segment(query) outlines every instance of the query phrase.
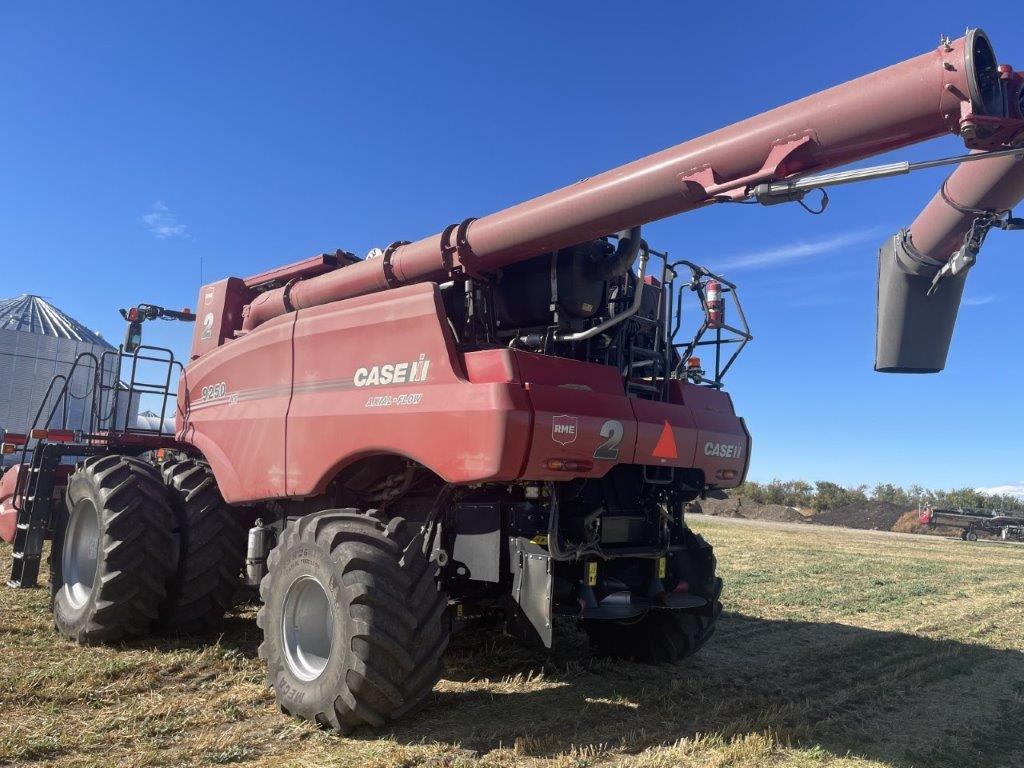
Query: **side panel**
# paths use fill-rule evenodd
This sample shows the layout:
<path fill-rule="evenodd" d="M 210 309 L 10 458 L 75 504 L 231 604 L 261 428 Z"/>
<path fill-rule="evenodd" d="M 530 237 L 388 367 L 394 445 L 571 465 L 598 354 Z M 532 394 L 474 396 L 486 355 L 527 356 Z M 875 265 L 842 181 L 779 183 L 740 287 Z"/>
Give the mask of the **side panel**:
<path fill-rule="evenodd" d="M 534 412 L 534 428 L 527 469 L 523 476 L 533 479 L 565 480 L 578 476 L 601 477 L 618 463 L 631 463 L 637 436 L 637 424 L 628 399 L 622 395 L 611 395 L 579 390 L 567 387 L 527 383 L 527 389 Z M 573 461 L 583 466 L 583 471 L 551 470 L 551 460 Z"/>
<path fill-rule="evenodd" d="M 214 350 L 233 338 L 235 330 L 241 327 L 243 307 L 250 301 L 253 294 L 240 279 L 231 277 L 202 287 L 198 296 L 196 313 L 197 319 L 193 333 L 191 356 L 193 360 Z"/>
<path fill-rule="evenodd" d="M 697 445 L 692 466 L 703 470 L 708 485 L 723 488 L 735 487 L 743 481 L 749 461 L 750 439 L 743 423 L 735 414 L 731 399 L 727 393 L 696 385 L 673 382 L 669 391 L 672 402 L 686 405 L 692 413 L 697 429 Z"/>
<path fill-rule="evenodd" d="M 678 403 L 653 401 L 635 398 L 631 402 L 638 424 L 638 438 L 633 460 L 636 464 L 686 468 L 694 468 L 699 433 L 693 412 L 689 406 Z"/>
<path fill-rule="evenodd" d="M 179 387 L 177 426 L 179 438 L 196 446 L 209 461 L 225 499 L 232 503 L 285 496 L 285 421 L 291 396 L 292 374 L 292 336 L 295 315 L 286 315 L 264 325 L 258 331 L 230 341 L 199 358 L 187 367 Z"/>
<path fill-rule="evenodd" d="M 488 480 L 512 480 L 520 474 L 531 427 L 528 401 L 520 385 L 496 381 L 472 384 L 465 380 L 452 342 L 437 286 L 427 282 L 296 312 L 295 338 L 295 388 L 288 421 L 288 495 L 299 496 L 318 494 L 344 465 L 363 457 L 383 453 L 404 455 L 422 464 L 449 482 L 461 483 Z"/>
<path fill-rule="evenodd" d="M 466 367 L 471 380 L 480 382 L 521 381 L 527 390 L 534 413 L 534 426 L 524 478 L 560 480 L 583 476 L 600 477 L 618 463 L 701 469 L 709 486 L 732 487 L 742 482 L 749 457 L 749 438 L 727 394 L 709 388 L 681 382 L 671 382 L 669 403 L 624 397 L 622 380 L 617 370 L 611 367 L 513 350 L 494 350 L 466 355 Z M 574 469 L 552 469 L 551 461 L 573 462 Z"/>
<path fill-rule="evenodd" d="M 636 421 L 628 400 L 624 395 L 621 378 L 616 368 L 526 352 L 516 351 L 485 353 L 508 355 L 510 360 L 503 366 L 496 361 L 472 366 L 477 376 L 499 376 L 503 370 L 515 375 L 525 385 L 534 413 L 534 426 L 528 461 L 523 476 L 530 479 L 564 480 L 580 476 L 601 477 L 617 463 L 631 463 L 636 439 Z M 553 462 L 575 462 L 576 469 L 552 469 Z"/>

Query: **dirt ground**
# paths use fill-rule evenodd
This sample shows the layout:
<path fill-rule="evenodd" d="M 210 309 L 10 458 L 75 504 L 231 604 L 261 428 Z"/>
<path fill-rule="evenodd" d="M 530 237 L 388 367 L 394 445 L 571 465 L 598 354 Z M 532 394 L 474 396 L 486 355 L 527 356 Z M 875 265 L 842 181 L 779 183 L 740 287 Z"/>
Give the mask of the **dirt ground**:
<path fill-rule="evenodd" d="M 252 608 L 241 608 L 218 638 L 151 639 L 116 647 L 78 648 L 52 634 L 44 590 L 0 592 L 0 765 L 77 766 L 143 765 L 390 766 L 762 766 L 861 766 L 987 768 L 1024 765 L 1024 547 L 798 525 L 698 517 L 692 524 L 714 542 L 726 587 L 726 609 L 717 634 L 697 657 L 677 667 L 652 667 L 593 658 L 573 625 L 559 627 L 560 648 L 551 654 L 523 648 L 491 630 L 472 628 L 455 637 L 446 660 L 448 669 L 426 711 L 381 733 L 359 732 L 342 739 L 277 713 L 255 652 L 259 639 Z M 0 569 L 9 569 L 10 548 L 0 544 Z"/>

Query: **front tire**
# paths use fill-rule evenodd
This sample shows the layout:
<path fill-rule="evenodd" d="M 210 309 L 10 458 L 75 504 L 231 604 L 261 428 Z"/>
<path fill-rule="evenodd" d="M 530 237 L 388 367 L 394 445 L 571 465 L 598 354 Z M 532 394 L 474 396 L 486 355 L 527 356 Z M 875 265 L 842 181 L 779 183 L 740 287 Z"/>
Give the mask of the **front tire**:
<path fill-rule="evenodd" d="M 50 558 L 54 621 L 58 633 L 80 643 L 110 642 L 147 633 L 158 614 L 158 607 L 165 594 L 167 578 L 172 569 L 171 516 L 162 482 L 152 466 L 136 458 L 118 455 L 90 457 L 80 464 L 69 480 L 65 508 L 58 518 Z"/>
<path fill-rule="evenodd" d="M 176 540 L 177 562 L 168 584 L 166 597 L 160 607 L 159 624 L 163 631 L 190 634 L 210 632 L 218 628 L 225 614 L 232 606 L 239 584 L 239 577 L 245 556 L 246 533 L 238 514 L 224 503 L 210 467 L 204 462 L 189 459 L 165 465 L 162 471 L 173 511 Z"/>
<path fill-rule="evenodd" d="M 269 572 L 259 588 L 264 604 L 256 619 L 265 636 L 258 653 L 267 663 L 268 681 L 282 710 L 343 733 L 361 724 L 376 727 L 413 711 L 424 704 L 442 671 L 441 658 L 449 640 L 444 620 L 447 598 L 436 584 L 437 566 L 423 552 L 420 528 L 397 518 L 386 523 L 354 509 L 319 512 L 289 524 L 268 559 Z"/>

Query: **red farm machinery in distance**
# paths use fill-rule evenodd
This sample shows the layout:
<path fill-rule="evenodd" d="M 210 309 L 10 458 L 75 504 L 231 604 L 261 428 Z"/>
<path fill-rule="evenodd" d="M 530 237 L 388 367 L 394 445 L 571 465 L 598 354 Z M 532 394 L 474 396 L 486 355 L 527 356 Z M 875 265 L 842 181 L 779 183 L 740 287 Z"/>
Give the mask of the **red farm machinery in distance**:
<path fill-rule="evenodd" d="M 920 523 L 927 526 L 942 526 L 961 529 L 961 539 L 968 541 L 978 541 L 980 531 L 1005 541 L 1009 540 L 1024 541 L 1024 516 L 1012 514 L 998 510 L 975 508 L 956 508 L 952 509 L 928 508 L 921 511 L 919 515 Z"/>
<path fill-rule="evenodd" d="M 245 279 L 233 276 L 200 288 L 191 353 L 177 384 L 173 437 L 110 429 L 64 444 L 41 438 L 6 480 L 0 502 L 17 510 L 17 530 L 35 531 L 31 549 L 37 559 L 44 531 L 53 531 L 51 568 L 55 625 L 62 635 L 83 642 L 117 639 L 158 628 L 185 631 L 214 627 L 230 603 L 239 571 L 260 590 L 261 655 L 282 710 L 337 730 L 384 723 L 423 705 L 438 676 L 449 633 L 459 618 L 499 613 L 513 632 L 550 646 L 557 617 L 577 619 L 599 653 L 654 662 L 674 661 L 698 650 L 713 634 L 723 592 L 711 546 L 688 528 L 683 512 L 687 501 L 741 484 L 750 460 L 751 439 L 722 380 L 751 336 L 733 283 L 687 260 L 675 260 L 646 242 L 640 227 L 661 218 L 714 204 L 800 202 L 812 190 L 944 164 L 960 165 L 922 216 L 880 249 L 877 368 L 894 372 L 942 369 L 964 281 L 988 230 L 1019 227 L 1009 210 L 1024 194 L 1022 74 L 999 64 L 984 32 L 973 30 L 924 54 L 488 216 L 464 219 L 416 242 L 397 240 L 361 259 L 340 250 Z M 831 168 L 952 132 L 975 154 L 936 161 L 827 173 Z M 146 349 L 130 334 L 125 364 Z"/>

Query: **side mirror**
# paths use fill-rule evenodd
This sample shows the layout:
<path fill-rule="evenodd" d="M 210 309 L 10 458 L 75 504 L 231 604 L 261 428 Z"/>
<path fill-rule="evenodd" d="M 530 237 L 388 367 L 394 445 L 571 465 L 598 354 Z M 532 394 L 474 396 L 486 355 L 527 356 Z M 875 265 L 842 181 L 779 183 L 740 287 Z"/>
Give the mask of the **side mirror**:
<path fill-rule="evenodd" d="M 140 321 L 130 321 L 124 340 L 123 346 L 124 352 L 132 353 L 136 352 L 142 345 L 142 325 Z"/>

